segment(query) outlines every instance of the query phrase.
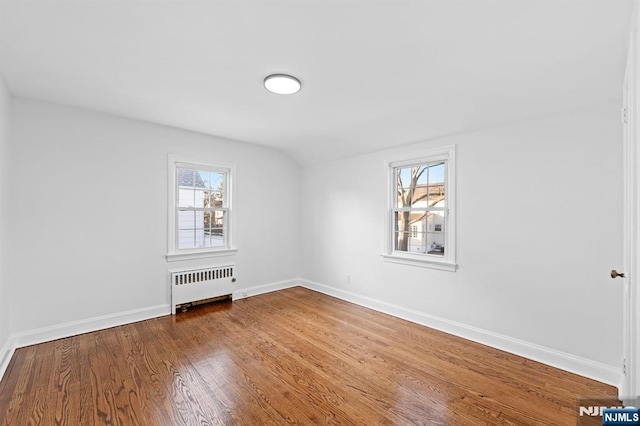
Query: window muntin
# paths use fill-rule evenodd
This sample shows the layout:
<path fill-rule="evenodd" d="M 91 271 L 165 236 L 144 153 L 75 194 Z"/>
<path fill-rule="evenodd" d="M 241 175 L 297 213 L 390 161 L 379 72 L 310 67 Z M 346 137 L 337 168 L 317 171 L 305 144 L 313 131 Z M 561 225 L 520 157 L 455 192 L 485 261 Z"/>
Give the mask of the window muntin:
<path fill-rule="evenodd" d="M 446 241 L 444 230 L 446 226 L 447 201 L 446 194 L 446 160 L 433 162 L 417 163 L 393 167 L 395 195 L 393 209 L 394 236 L 393 247 L 394 251 L 443 257 L 445 253 Z"/>

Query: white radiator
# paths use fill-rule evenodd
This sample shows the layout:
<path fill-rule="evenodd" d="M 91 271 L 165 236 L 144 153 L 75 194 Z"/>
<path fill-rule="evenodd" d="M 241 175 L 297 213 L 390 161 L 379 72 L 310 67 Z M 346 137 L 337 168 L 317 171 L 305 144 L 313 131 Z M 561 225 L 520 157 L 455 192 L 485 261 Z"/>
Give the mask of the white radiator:
<path fill-rule="evenodd" d="M 206 299 L 233 294 L 235 280 L 234 275 L 234 265 L 226 265 L 207 268 L 177 271 L 171 272 L 171 284 L 172 314 L 175 314 L 177 305 L 194 302 Z"/>

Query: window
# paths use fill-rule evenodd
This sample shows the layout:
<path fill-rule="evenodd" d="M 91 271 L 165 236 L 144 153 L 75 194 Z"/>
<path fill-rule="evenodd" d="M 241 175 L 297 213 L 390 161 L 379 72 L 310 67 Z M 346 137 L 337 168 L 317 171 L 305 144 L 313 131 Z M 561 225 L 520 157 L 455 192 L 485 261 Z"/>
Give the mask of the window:
<path fill-rule="evenodd" d="M 167 259 L 172 260 L 179 258 L 194 258 L 225 254 L 230 254 L 236 250 L 231 247 L 231 188 L 232 168 L 177 161 L 170 157 L 171 186 L 169 200 L 169 245 Z"/>
<path fill-rule="evenodd" d="M 454 147 L 444 147 L 427 154 L 404 160 L 389 162 L 387 168 L 389 174 L 390 194 L 389 200 L 386 250 L 384 256 L 386 260 L 402 263 L 406 263 L 455 271 L 455 222 Z"/>

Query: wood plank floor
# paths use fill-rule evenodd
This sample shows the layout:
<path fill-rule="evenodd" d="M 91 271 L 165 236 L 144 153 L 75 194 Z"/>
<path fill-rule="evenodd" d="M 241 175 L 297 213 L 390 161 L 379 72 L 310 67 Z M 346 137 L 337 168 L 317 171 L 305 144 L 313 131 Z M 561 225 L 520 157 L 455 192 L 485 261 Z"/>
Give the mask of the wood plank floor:
<path fill-rule="evenodd" d="M 0 385 L 0 414 L 5 425 L 103 425 L 208 425 L 351 424 L 355 425 L 422 424 L 472 425 L 485 424 L 577 424 L 579 398 L 609 398 L 615 402 L 616 388 L 361 307 L 299 287 L 235 301 L 202 306 L 174 317 L 168 316 L 18 349 Z"/>

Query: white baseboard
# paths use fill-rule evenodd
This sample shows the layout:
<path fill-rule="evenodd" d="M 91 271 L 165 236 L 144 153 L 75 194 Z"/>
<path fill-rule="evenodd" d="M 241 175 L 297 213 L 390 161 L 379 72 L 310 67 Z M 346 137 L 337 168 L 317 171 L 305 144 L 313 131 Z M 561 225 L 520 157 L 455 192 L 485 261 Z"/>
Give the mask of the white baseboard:
<path fill-rule="evenodd" d="M 8 339 L 0 354 L 0 381 L 4 373 L 14 352 L 18 348 L 77 335 L 153 318 L 170 314 L 170 305 L 159 305 L 151 307 L 138 309 L 95 317 L 83 320 L 75 321 L 11 334 Z"/>
<path fill-rule="evenodd" d="M 304 279 L 293 279 L 241 289 L 233 293 L 234 300 L 285 289 L 300 286 L 384 313 L 505 351 L 602 382 L 619 387 L 622 377 L 621 369 L 595 361 L 503 335 L 417 311 L 412 310 Z M 0 380 L 1 380 L 16 348 L 22 347 L 144 320 L 171 314 L 170 304 L 156 306 L 107 315 L 11 334 L 0 351 Z"/>
<path fill-rule="evenodd" d="M 170 314 L 170 305 L 158 305 L 154 306 L 100 316 L 56 325 L 44 327 L 37 329 L 14 333 L 11 336 L 15 347 L 18 348 L 68 337 L 140 321 Z"/>
<path fill-rule="evenodd" d="M 3 376 L 16 349 L 22 347 L 50 341 L 131 323 L 171 314 L 171 306 L 167 304 L 138 309 L 80 320 L 11 334 L 0 351 L 0 381 Z M 298 286 L 299 280 L 294 279 L 265 284 L 238 290 L 233 293 L 234 300 Z"/>
<path fill-rule="evenodd" d="M 12 337 L 10 335 L 6 341 L 4 345 L 0 349 L 0 381 L 1 381 L 7 368 L 15 350 L 15 346 L 14 346 Z"/>
<path fill-rule="evenodd" d="M 395 305 L 328 286 L 304 279 L 298 279 L 299 284 L 306 288 L 406 320 L 435 329 L 479 343 L 517 355 L 602 382 L 619 388 L 622 380 L 622 372 L 619 368 L 581 357 L 475 327 L 465 324 L 449 320 L 425 313 L 408 309 Z"/>
<path fill-rule="evenodd" d="M 295 287 L 300 285 L 300 279 L 291 279 L 267 284 L 250 287 L 244 289 L 240 289 L 234 292 L 232 296 L 233 300 L 236 300 L 267 293 L 285 289 Z"/>
<path fill-rule="evenodd" d="M 10 339 L 14 348 L 22 347 L 54 340 L 94 331 L 131 323 L 171 314 L 171 305 L 158 305 L 154 306 L 122 312 L 56 325 L 11 334 Z M 298 285 L 299 280 L 295 279 L 261 285 L 239 290 L 233 293 L 233 300 L 293 287 Z"/>

